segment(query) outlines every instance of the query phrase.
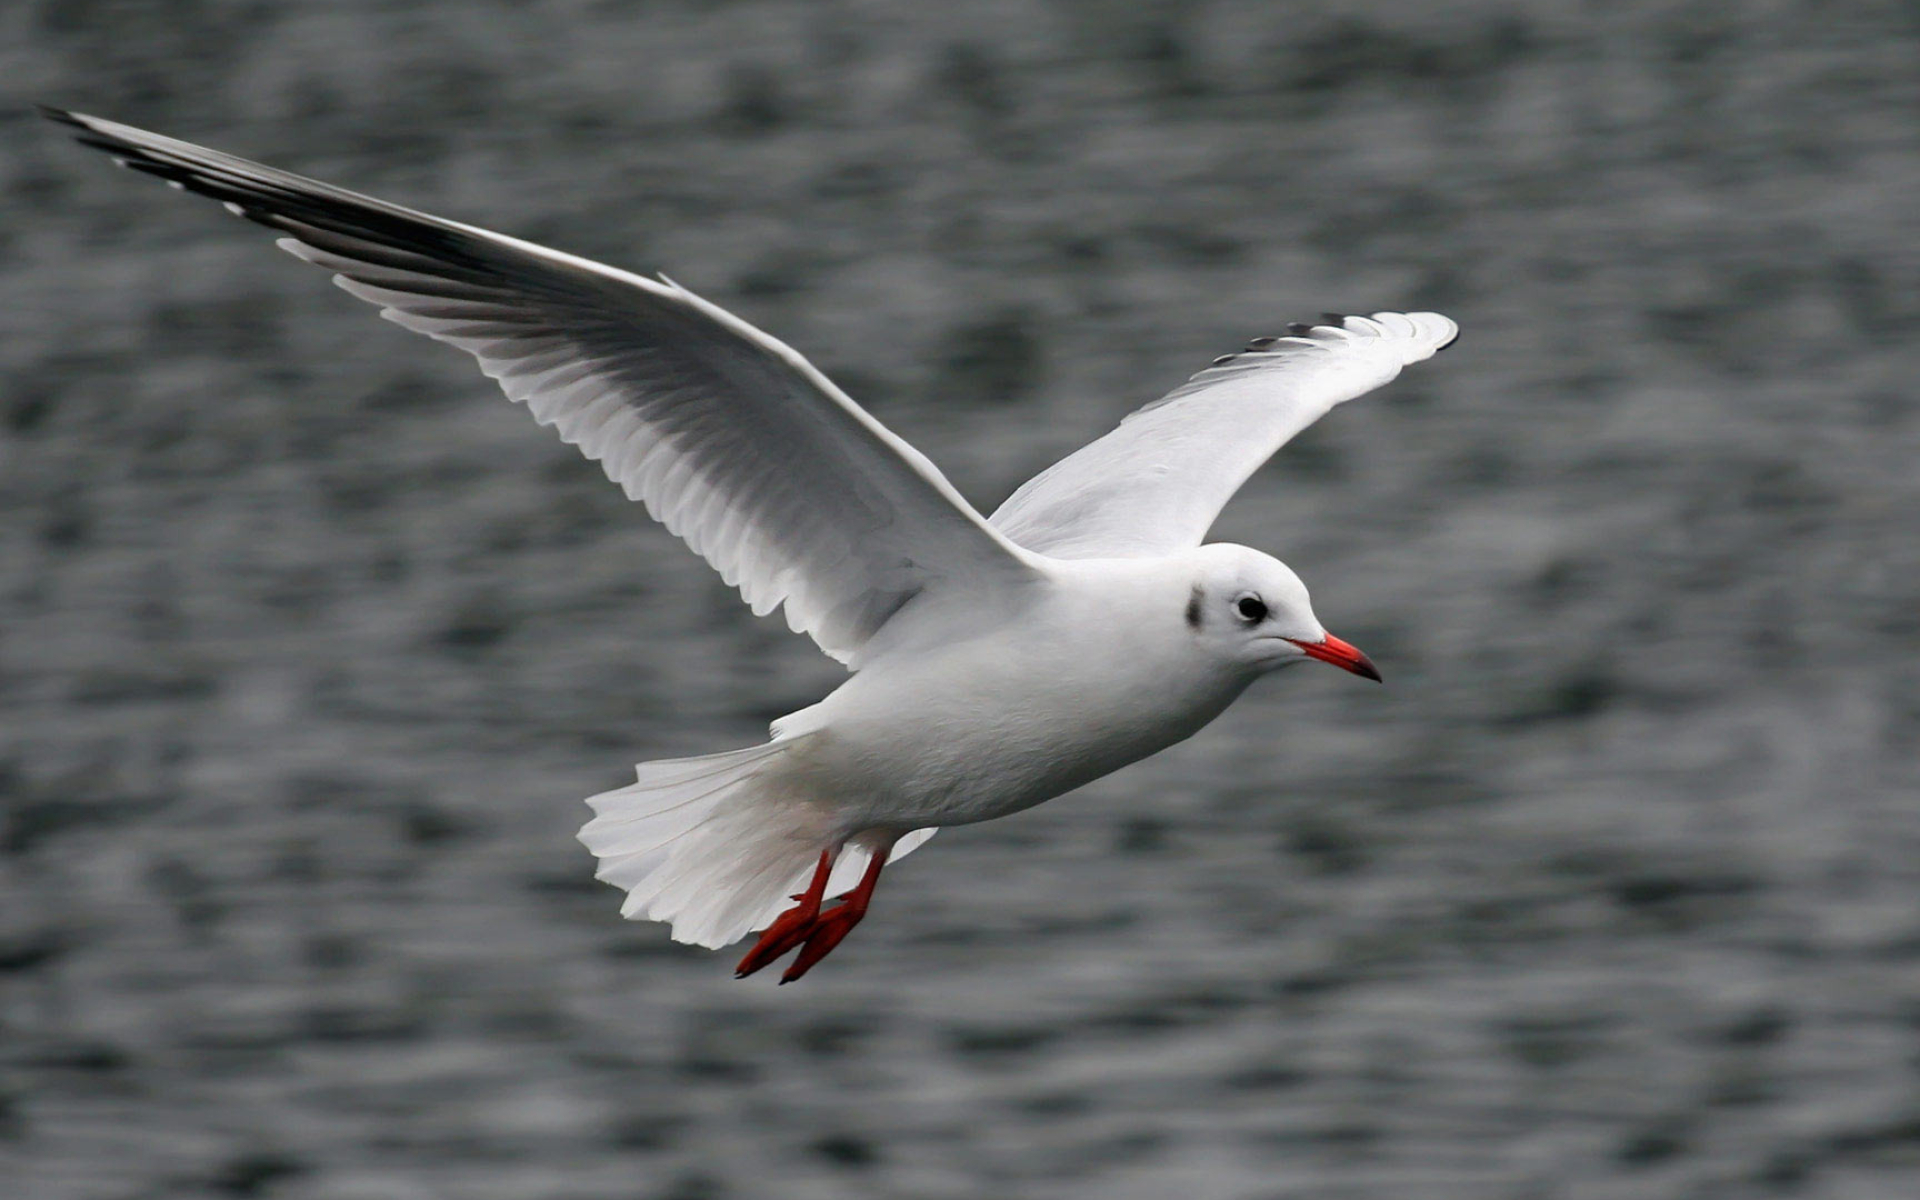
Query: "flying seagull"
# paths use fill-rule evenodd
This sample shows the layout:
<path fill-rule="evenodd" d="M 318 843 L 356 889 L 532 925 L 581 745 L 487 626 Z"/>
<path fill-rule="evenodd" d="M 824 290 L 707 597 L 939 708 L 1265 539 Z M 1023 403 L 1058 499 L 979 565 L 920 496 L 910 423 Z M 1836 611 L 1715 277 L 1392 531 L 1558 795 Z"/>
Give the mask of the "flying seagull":
<path fill-rule="evenodd" d="M 588 799 L 595 814 L 578 836 L 599 861 L 597 877 L 626 891 L 622 916 L 669 923 L 673 939 L 718 948 L 760 931 L 736 972 L 744 977 L 799 949 L 781 982 L 801 978 L 864 917 L 883 868 L 947 826 L 983 821 L 1033 807 L 1193 735 L 1264 673 L 1314 659 L 1378 681 L 1369 658 L 1322 627 L 1298 576 L 1267 553 L 1202 539 L 1234 491 L 1284 443 L 1336 405 L 1377 388 L 1454 341 L 1456 324 L 1435 312 L 1334 316 L 1249 342 L 1020 487 L 989 519 L 981 517 L 927 458 L 875 420 L 793 349 L 689 290 L 105 119 L 42 109 L 122 165 L 207 197 L 281 235 L 277 243 L 401 326 L 455 346 L 711 564 L 759 615 L 777 609 L 852 674 L 822 701 L 776 720 L 767 743 L 703 757 L 639 763 L 635 783 Z"/>

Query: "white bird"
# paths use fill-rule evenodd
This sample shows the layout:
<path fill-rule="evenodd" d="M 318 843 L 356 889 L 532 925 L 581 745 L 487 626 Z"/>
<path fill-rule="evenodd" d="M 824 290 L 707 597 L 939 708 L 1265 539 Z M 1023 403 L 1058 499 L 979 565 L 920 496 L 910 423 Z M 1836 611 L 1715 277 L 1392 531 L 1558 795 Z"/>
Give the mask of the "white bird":
<path fill-rule="evenodd" d="M 1263 674 L 1313 658 L 1378 681 L 1367 656 L 1323 629 L 1295 572 L 1259 550 L 1201 541 L 1232 493 L 1280 446 L 1335 405 L 1376 388 L 1454 341 L 1456 324 L 1434 312 L 1337 317 L 1250 342 L 1031 480 L 984 520 L 928 459 L 877 422 L 791 348 L 663 277 L 653 280 L 104 119 L 43 109 L 124 165 L 224 202 L 228 210 L 283 234 L 277 243 L 398 324 L 457 347 L 716 568 L 760 615 L 784 605 L 787 620 L 853 673 L 823 701 L 774 721 L 768 743 L 704 757 L 639 763 L 636 783 L 588 799 L 596 814 L 578 836 L 599 861 L 598 877 L 625 890 L 622 916 L 670 923 L 674 939 L 716 948 L 762 930 L 737 972 L 743 977 L 800 948 L 782 983 L 805 974 L 863 918 L 882 869 L 946 826 L 980 822 L 1037 805 L 1193 735 Z"/>

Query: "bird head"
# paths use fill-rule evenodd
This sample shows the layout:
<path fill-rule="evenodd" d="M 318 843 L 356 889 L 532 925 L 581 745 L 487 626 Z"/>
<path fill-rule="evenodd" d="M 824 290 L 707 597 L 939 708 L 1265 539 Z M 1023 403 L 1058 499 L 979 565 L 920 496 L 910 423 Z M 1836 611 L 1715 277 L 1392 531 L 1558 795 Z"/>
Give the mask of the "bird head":
<path fill-rule="evenodd" d="M 1323 662 L 1377 682 L 1381 676 L 1365 653 L 1327 632 L 1315 617 L 1307 589 L 1294 572 L 1279 560 L 1250 548 L 1228 544 L 1203 545 L 1194 555 L 1195 567 L 1184 618 L 1190 631 L 1213 653 L 1260 673 L 1311 660 Z"/>

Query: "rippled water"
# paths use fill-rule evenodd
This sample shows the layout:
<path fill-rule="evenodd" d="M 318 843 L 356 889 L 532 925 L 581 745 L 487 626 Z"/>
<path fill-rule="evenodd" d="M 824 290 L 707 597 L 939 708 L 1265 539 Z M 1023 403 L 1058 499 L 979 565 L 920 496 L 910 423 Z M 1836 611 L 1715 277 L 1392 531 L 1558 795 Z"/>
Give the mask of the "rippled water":
<path fill-rule="evenodd" d="M 639 269 L 659 268 L 791 340 L 989 508 L 1026 476 L 1244 339 L 1322 310 L 1437 307 L 1463 324 L 1459 348 L 1312 429 L 1243 492 L 1217 534 L 1279 553 L 1312 585 L 1321 617 L 1381 663 L 1387 689 L 1304 669 L 1266 683 L 1189 744 L 1022 817 L 948 833 L 889 876 L 872 919 L 806 983 L 781 990 L 618 915 L 571 833 L 633 760 L 734 747 L 832 686 L 838 670 L 776 621 L 755 621 L 708 570 L 449 352 L 387 327 L 215 208 L 110 170 L 13 105 L 0 144 L 0 361 L 0 1190 L 17 1197 L 828 1197 L 1373 1198 L 1910 1197 L 1920 1192 L 1919 620 L 1920 29 L 1902 6 L 1379 4 L 1360 17 L 1279 5 L 268 5 L 39 2 L 0 16 L 8 93 L 100 112 Z"/>

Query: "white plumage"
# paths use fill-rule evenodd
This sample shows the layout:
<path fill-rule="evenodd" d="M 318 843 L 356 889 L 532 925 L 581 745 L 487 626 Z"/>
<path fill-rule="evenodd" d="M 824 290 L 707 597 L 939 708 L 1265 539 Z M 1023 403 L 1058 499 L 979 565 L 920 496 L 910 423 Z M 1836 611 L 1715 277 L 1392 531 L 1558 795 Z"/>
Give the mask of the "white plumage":
<path fill-rule="evenodd" d="M 1219 511 L 1252 472 L 1301 428 L 1452 342 L 1456 326 L 1438 313 L 1380 313 L 1297 327 L 1226 357 L 1022 487 L 987 521 L 971 508 L 931 462 L 873 419 L 791 348 L 666 279 L 649 279 L 107 120 L 46 110 L 125 165 L 209 197 L 282 235 L 278 243 L 402 326 L 457 347 L 711 563 L 759 614 L 784 606 L 789 624 L 857 672 L 823 702 L 777 721 L 768 744 L 699 758 L 639 764 L 635 783 L 595 797 L 581 839 L 600 860 L 599 877 L 627 891 L 623 915 L 670 922 L 676 939 L 717 946 L 766 928 L 743 972 L 800 945 L 793 979 L 831 949 L 864 911 L 880 866 L 924 842 L 938 826 L 981 821 L 1041 802 L 1192 734 L 1263 673 L 1313 657 L 1377 679 L 1366 657 L 1320 627 L 1302 583 L 1279 561 L 1243 547 L 1200 544 Z M 822 894 L 849 889 L 846 904 L 822 910 Z"/>
<path fill-rule="evenodd" d="M 1165 397 L 1128 416 L 1117 428 L 1029 480 L 993 514 L 992 524 L 1024 547 L 1059 558 L 1126 557 L 1162 554 L 1198 544 L 1232 495 L 1280 446 L 1337 405 L 1392 381 L 1404 366 L 1429 358 L 1458 335 L 1453 321 L 1433 313 L 1337 317 L 1338 325 L 1297 326 L 1295 335 L 1257 339 L 1244 352 L 1224 356 Z"/>

